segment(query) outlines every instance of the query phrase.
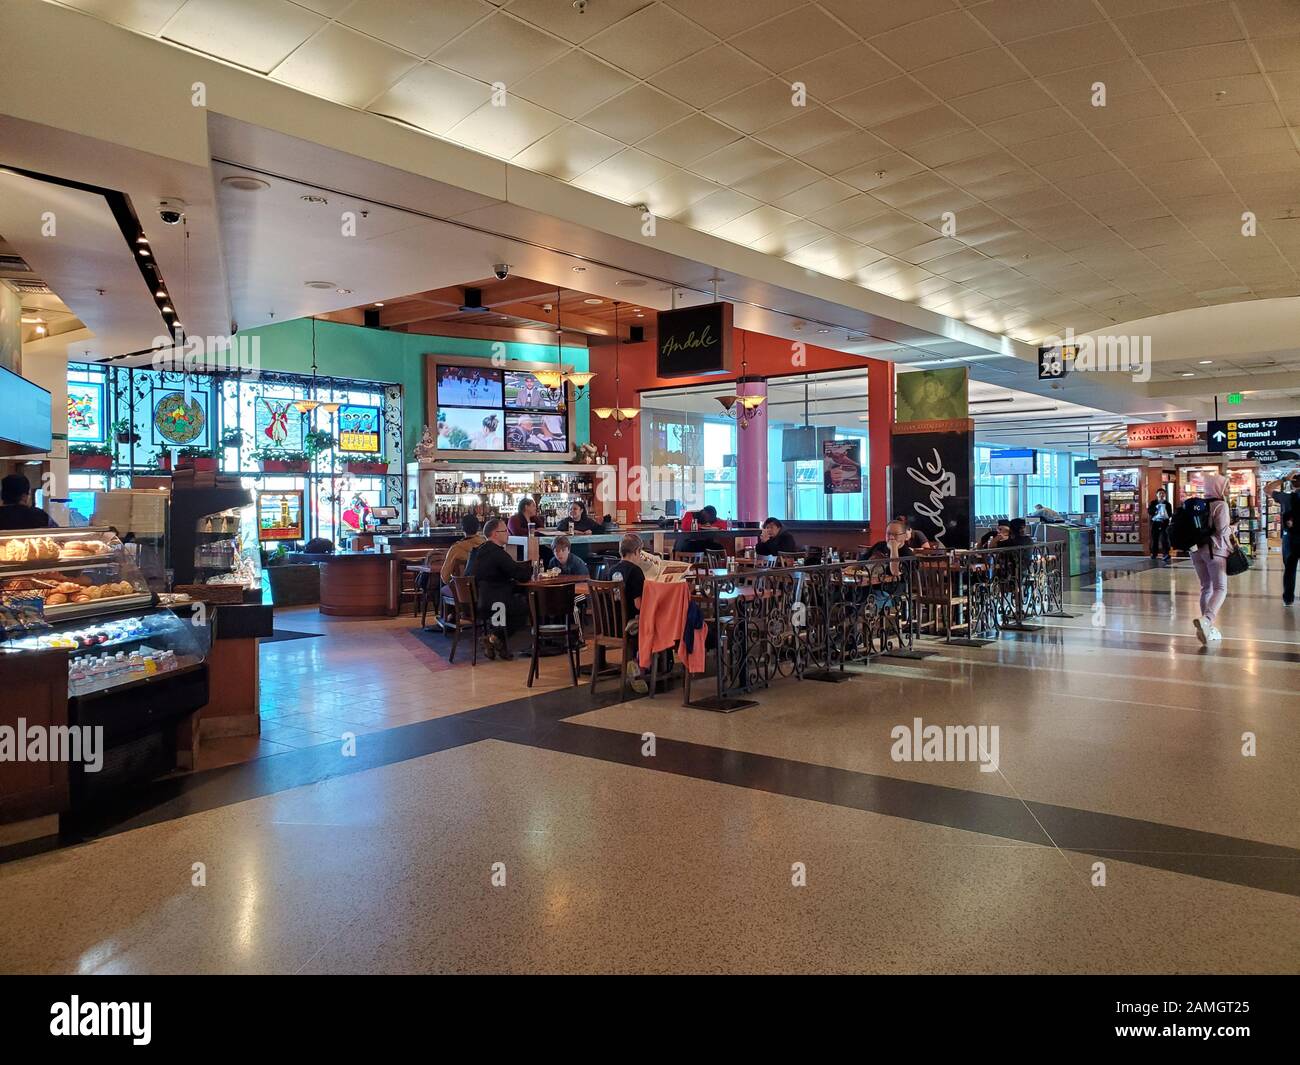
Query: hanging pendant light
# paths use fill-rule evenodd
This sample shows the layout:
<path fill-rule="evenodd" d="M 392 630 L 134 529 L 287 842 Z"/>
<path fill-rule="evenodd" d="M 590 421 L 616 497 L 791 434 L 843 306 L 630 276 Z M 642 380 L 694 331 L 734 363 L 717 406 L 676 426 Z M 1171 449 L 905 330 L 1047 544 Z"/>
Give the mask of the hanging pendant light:
<path fill-rule="evenodd" d="M 619 351 L 622 342 L 619 321 L 619 301 L 614 301 L 615 321 L 615 407 L 607 407 L 593 408 L 591 413 L 602 420 L 612 419 L 617 423 L 613 436 L 622 437 L 621 422 L 633 420 L 640 412 L 639 408 L 632 406 L 624 407 L 619 405 L 621 378 Z"/>
<path fill-rule="evenodd" d="M 741 429 L 748 428 L 751 421 L 762 414 L 760 408 L 765 401 L 766 396 L 740 395 L 738 392 L 715 397 L 722 407 L 726 416 L 735 419 Z M 746 380 L 747 374 L 746 347 L 746 333 L 742 332 L 741 336 L 742 356 L 742 366 L 741 373 L 737 381 L 737 385 Z"/>
<path fill-rule="evenodd" d="M 307 414 L 314 410 L 319 404 L 315 398 L 317 369 L 316 354 L 316 319 L 313 315 L 311 319 L 312 339 L 312 349 L 311 382 L 308 397 L 293 403 L 294 408 L 301 413 Z"/>

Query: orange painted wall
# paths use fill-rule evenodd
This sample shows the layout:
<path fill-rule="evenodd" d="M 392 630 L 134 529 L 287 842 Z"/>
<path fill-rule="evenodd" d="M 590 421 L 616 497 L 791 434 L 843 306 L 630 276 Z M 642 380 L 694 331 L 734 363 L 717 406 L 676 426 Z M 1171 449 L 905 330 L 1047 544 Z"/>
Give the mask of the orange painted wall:
<path fill-rule="evenodd" d="M 890 448 L 890 426 L 893 420 L 894 364 L 885 361 L 869 359 L 806 343 L 801 364 L 796 364 L 791 340 L 736 329 L 733 344 L 733 374 L 690 378 L 659 378 L 656 372 L 656 353 L 654 341 L 622 344 L 619 356 L 621 379 L 619 398 L 623 405 L 640 405 L 639 392 L 644 389 L 689 387 L 736 379 L 743 360 L 749 376 L 770 377 L 800 373 L 865 367 L 868 372 L 868 396 L 870 452 L 870 508 L 873 537 L 882 538 L 888 507 L 886 494 L 889 478 Z M 641 466 L 640 419 L 623 426 L 623 436 L 614 438 L 615 423 L 591 416 L 590 439 L 600 449 L 608 448 L 609 461 L 617 466 L 622 459 L 628 468 Z M 590 368 L 597 373 L 590 386 L 590 407 L 615 406 L 614 352 L 612 346 L 602 345 L 590 349 Z M 634 520 L 640 505 L 621 497 L 618 504 Z"/>

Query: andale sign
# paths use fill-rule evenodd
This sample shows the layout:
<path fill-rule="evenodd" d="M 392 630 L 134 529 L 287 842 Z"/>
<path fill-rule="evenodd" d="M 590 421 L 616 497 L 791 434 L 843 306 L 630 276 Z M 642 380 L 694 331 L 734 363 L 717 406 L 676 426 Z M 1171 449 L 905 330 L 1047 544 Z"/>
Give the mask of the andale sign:
<path fill-rule="evenodd" d="M 659 312 L 657 318 L 657 376 L 668 378 L 730 373 L 732 364 L 733 308 L 730 303 L 719 302 L 707 305 Z"/>

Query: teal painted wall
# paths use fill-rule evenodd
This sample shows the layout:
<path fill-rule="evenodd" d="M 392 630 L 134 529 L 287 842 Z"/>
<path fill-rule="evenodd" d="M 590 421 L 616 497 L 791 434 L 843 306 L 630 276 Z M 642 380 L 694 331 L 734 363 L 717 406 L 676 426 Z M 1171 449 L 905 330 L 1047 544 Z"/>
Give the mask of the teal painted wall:
<path fill-rule="evenodd" d="M 320 321 L 316 322 L 316 359 L 318 375 L 401 384 L 404 398 L 403 421 L 404 459 L 408 461 L 426 422 L 425 384 L 426 356 L 433 354 L 490 360 L 494 350 L 491 341 L 409 334 Z M 303 374 L 311 373 L 312 331 L 310 319 L 300 319 L 241 331 L 240 336 L 260 337 L 261 368 Z M 554 346 L 510 342 L 505 344 L 506 361 L 555 362 Z M 584 395 L 574 406 L 575 445 L 589 441 L 589 398 Z M 581 371 L 589 369 L 587 348 L 564 347 L 562 361 Z"/>

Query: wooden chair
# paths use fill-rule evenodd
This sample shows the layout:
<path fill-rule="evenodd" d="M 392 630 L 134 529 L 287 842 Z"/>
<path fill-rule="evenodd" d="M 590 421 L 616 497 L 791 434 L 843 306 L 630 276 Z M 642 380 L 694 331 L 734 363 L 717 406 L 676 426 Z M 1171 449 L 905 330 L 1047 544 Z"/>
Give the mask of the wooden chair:
<path fill-rule="evenodd" d="M 727 556 L 725 550 L 710 548 L 703 552 L 705 563 L 707 568 L 725 569 L 727 565 Z"/>
<path fill-rule="evenodd" d="M 792 567 L 802 565 L 805 558 L 805 552 L 800 551 L 794 552 L 778 552 L 779 564 L 784 567 Z"/>
<path fill-rule="evenodd" d="M 450 582 L 454 607 L 454 615 L 452 619 L 452 644 L 448 662 L 453 662 L 461 632 L 467 628 L 471 633 L 472 651 L 472 665 L 476 665 L 479 630 L 484 627 L 478 616 L 476 584 L 473 578 L 465 576 L 452 577 Z"/>
<path fill-rule="evenodd" d="M 540 670 L 541 645 L 544 639 L 562 637 L 570 667 L 573 685 L 577 686 L 580 663 L 578 642 L 582 632 L 577 626 L 574 608 L 576 587 L 571 582 L 552 586 L 527 588 L 532 632 L 532 652 L 527 686 L 531 687 Z"/>
<path fill-rule="evenodd" d="M 609 648 L 618 648 L 621 655 L 618 667 L 620 678 L 620 701 L 626 700 L 627 688 L 626 664 L 631 660 L 631 638 L 636 632 L 636 620 L 629 621 L 625 582 L 588 580 L 588 599 L 592 609 L 593 631 L 591 639 L 592 655 L 590 692 L 595 693 L 598 678 L 609 673 L 606 656 Z"/>
<path fill-rule="evenodd" d="M 941 617 L 944 637 L 951 641 L 954 631 L 968 631 L 968 596 L 954 587 L 954 572 L 947 555 L 930 557 L 919 555 L 916 567 L 916 601 L 921 618 L 921 627 L 931 626 L 937 636 Z"/>
<path fill-rule="evenodd" d="M 440 571 L 447 554 L 447 548 L 438 548 L 428 551 L 422 562 L 430 571 L 426 574 L 416 574 L 416 592 L 413 614 L 420 613 L 422 629 L 427 627 L 427 614 L 430 601 L 438 602 L 442 593 Z"/>

